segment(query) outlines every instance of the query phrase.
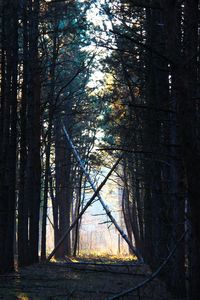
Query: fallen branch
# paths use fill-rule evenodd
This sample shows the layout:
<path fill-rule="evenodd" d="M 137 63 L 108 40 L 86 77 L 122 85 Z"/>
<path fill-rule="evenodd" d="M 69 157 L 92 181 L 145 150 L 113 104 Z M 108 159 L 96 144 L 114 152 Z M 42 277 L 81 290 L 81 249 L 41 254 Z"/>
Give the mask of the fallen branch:
<path fill-rule="evenodd" d="M 121 263 L 122 264 L 118 263 L 116 264 L 100 262 L 101 263 L 97 262 L 76 262 L 68 261 L 67 259 L 66 263 L 63 263 L 55 262 L 54 265 L 63 266 L 63 265 L 66 266 L 84 265 L 88 266 L 92 265 L 90 266 L 104 266 L 115 267 L 113 268 L 118 267 L 133 267 L 131 268 L 137 267 L 135 268 L 140 267 L 145 265 L 142 263 L 133 263 L 135 264 Z"/>
<path fill-rule="evenodd" d="M 147 276 L 143 273 L 139 273 L 135 272 L 126 266 L 123 268 L 119 267 L 117 268 L 113 268 L 113 266 L 94 265 L 79 265 L 68 263 L 65 266 L 70 269 L 76 270 L 79 271 L 97 272 L 105 273 L 118 274 L 134 276 L 142 277 Z M 124 270 L 121 270 L 122 269 Z"/>
<path fill-rule="evenodd" d="M 184 238 L 188 230 L 186 230 L 181 236 L 178 240 L 176 244 L 164 261 L 158 268 L 150 277 L 143 281 L 139 284 L 134 287 L 124 291 L 110 298 L 107 299 L 109 300 L 113 300 L 118 299 L 141 288 L 150 282 L 156 277 L 157 277 L 162 270 L 168 262 L 173 255 L 177 248 Z"/>

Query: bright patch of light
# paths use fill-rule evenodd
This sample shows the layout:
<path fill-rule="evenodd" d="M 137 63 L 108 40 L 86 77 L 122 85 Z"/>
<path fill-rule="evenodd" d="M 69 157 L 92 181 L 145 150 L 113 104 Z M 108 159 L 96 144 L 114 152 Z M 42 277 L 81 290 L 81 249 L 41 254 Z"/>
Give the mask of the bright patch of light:
<path fill-rule="evenodd" d="M 98 90 L 98 89 L 102 87 L 104 81 L 105 75 L 101 70 L 100 65 L 101 65 L 100 60 L 108 56 L 111 51 L 100 46 L 99 43 L 108 41 L 109 37 L 108 36 L 109 32 L 112 28 L 112 25 L 108 18 L 109 17 L 105 14 L 107 13 L 103 14 L 102 7 L 105 3 L 105 1 L 104 0 L 100 0 L 93 4 L 92 4 L 90 8 L 87 12 L 87 17 L 88 21 L 92 23 L 94 26 L 95 30 L 90 32 L 89 32 L 92 43 L 84 48 L 84 52 L 86 49 L 86 51 L 96 53 L 95 58 L 95 65 L 92 70 L 89 82 L 87 86 L 90 88 L 94 88 Z"/>
<path fill-rule="evenodd" d="M 94 71 L 91 76 L 90 79 L 89 84 L 88 82 L 88 87 L 91 88 L 99 87 L 100 83 L 103 81 L 104 77 L 104 73 L 99 70 L 94 70 Z"/>

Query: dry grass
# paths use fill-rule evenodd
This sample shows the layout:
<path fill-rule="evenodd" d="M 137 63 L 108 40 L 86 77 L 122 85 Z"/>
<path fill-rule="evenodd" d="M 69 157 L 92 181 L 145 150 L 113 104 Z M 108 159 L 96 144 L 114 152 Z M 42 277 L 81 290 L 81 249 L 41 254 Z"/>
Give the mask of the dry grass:
<path fill-rule="evenodd" d="M 82 260 L 87 261 L 97 261 L 97 260 L 103 263 L 104 261 L 107 263 L 128 262 L 136 262 L 137 260 L 136 256 L 130 255 L 118 254 L 120 255 L 114 255 L 109 253 L 103 252 L 99 253 L 94 251 L 89 253 L 87 252 L 82 251 L 76 258 L 72 258 L 72 261 L 78 261 Z"/>

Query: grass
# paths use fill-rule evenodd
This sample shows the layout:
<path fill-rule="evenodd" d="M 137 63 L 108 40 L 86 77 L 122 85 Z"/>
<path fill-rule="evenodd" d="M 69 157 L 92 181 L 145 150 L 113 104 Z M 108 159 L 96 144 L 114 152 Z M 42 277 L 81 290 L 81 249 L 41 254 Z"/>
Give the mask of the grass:
<path fill-rule="evenodd" d="M 82 262 L 80 261 L 87 262 L 98 262 L 102 264 L 105 263 L 109 264 L 120 263 L 132 263 L 137 261 L 137 260 L 136 256 L 124 254 L 117 255 L 104 252 L 90 251 L 89 253 L 86 251 L 82 251 L 75 257 L 69 257 L 70 261 L 75 263 L 76 262 Z M 65 259 L 56 259 L 54 256 L 51 260 L 51 262 L 64 262 L 68 261 L 68 260 L 67 256 L 65 261 Z"/>
<path fill-rule="evenodd" d="M 78 260 L 97 260 L 97 259 L 102 261 L 111 262 L 132 262 L 137 260 L 137 258 L 136 257 L 132 255 L 128 255 L 120 254 L 116 255 L 105 252 L 99 252 L 93 251 L 89 253 L 85 251 L 81 251 L 81 253 L 75 258 Z"/>

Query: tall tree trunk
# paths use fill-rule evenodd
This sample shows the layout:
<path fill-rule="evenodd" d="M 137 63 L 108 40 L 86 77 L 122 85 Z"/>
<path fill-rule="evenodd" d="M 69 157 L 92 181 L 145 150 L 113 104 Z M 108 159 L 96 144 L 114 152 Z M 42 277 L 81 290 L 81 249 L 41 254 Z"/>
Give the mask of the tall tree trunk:
<path fill-rule="evenodd" d="M 49 113 L 49 122 L 47 132 L 47 137 L 46 154 L 45 165 L 44 184 L 44 190 L 43 203 L 42 220 L 42 224 L 41 243 L 41 260 L 43 260 L 43 262 L 46 258 L 46 234 L 47 218 L 48 198 L 49 177 L 50 161 L 51 148 L 52 134 L 52 127 L 53 121 L 52 119 L 53 117 L 51 113 Z"/>
<path fill-rule="evenodd" d="M 29 229 L 30 245 L 30 264 L 38 261 L 39 228 L 40 197 L 41 175 L 40 150 L 40 106 L 40 92 L 41 86 L 40 81 L 40 70 L 38 54 L 38 39 L 39 33 L 38 29 L 39 17 L 39 0 L 36 0 L 32 5 L 32 15 L 30 23 L 30 56 L 31 62 L 30 69 L 32 76 L 32 80 L 30 85 L 29 98 L 29 112 L 30 122 L 29 133 L 30 135 L 28 139 L 29 152 L 28 154 L 27 163 L 29 167 L 27 179 L 27 187 L 28 187 L 26 196 L 29 197 L 30 215 Z"/>
<path fill-rule="evenodd" d="M 28 53 L 28 39 L 27 16 L 27 3 L 28 2 L 24 1 L 22 16 L 23 32 L 23 73 L 22 92 L 20 112 L 20 145 L 19 178 L 19 184 L 18 207 L 18 264 L 23 266 L 28 264 L 28 257 L 27 252 L 29 248 L 28 241 L 28 199 L 24 196 L 25 180 L 25 176 L 27 160 L 27 151 L 26 147 L 27 143 L 27 135 L 26 137 L 27 129 L 27 100 L 28 84 L 30 76 L 29 72 Z"/>
<path fill-rule="evenodd" d="M 55 80 L 56 62 L 58 54 L 57 49 L 57 34 L 58 34 L 56 29 L 57 27 L 55 25 L 55 30 L 53 34 L 53 49 L 51 65 L 50 74 L 51 79 L 50 82 L 49 104 L 48 121 L 47 137 L 46 154 L 45 168 L 44 189 L 43 205 L 42 220 L 42 224 L 41 245 L 41 259 L 44 260 L 46 259 L 46 230 L 47 212 L 48 200 L 48 196 L 50 173 L 50 158 L 51 152 L 52 134 L 53 122 L 54 112 L 54 108 L 55 102 L 54 104 L 55 90 Z"/>
<path fill-rule="evenodd" d="M 150 23 L 147 30 L 149 37 L 148 43 L 152 49 L 156 49 L 161 55 L 160 57 L 151 50 L 147 60 L 151 62 L 149 75 L 147 79 L 148 95 L 147 99 L 152 113 L 148 112 L 147 120 L 150 118 L 147 130 L 147 142 L 151 143 L 151 151 L 153 155 L 153 160 L 145 164 L 147 167 L 147 173 L 146 182 L 149 182 L 149 194 L 145 202 L 145 209 L 146 219 L 145 223 L 147 243 L 147 251 L 149 251 L 148 243 L 152 249 L 147 255 L 149 263 L 155 268 L 161 263 L 161 258 L 168 256 L 166 244 L 171 248 L 184 230 L 184 200 L 180 195 L 183 191 L 179 184 L 181 172 L 181 167 L 177 164 L 176 159 L 170 159 L 170 157 L 175 157 L 174 148 L 177 142 L 176 138 L 176 119 L 170 117 L 170 113 L 174 108 L 169 104 L 175 101 L 174 96 L 170 90 L 168 60 L 164 58 L 166 50 L 165 38 L 166 34 L 162 27 L 156 24 L 165 24 L 164 16 L 161 11 L 147 10 L 147 19 Z M 179 297 L 185 296 L 185 257 L 184 246 L 181 249 L 177 250 L 176 259 L 172 259 L 168 265 L 170 270 L 163 273 L 164 278 L 172 292 Z M 167 161 L 168 166 L 162 163 L 162 153 L 168 153 L 169 157 Z M 163 112 L 159 111 L 164 106 L 169 108 L 169 112 Z M 177 27 L 177 36 L 180 37 L 180 28 Z M 171 181 L 170 187 L 166 182 Z M 179 11 L 177 17 L 180 17 Z M 168 150 L 170 144 L 171 150 Z"/>
<path fill-rule="evenodd" d="M 1 170 L 0 179 L 1 183 L 0 190 L 0 211 L 1 215 L 0 230 L 0 254 L 2 258 L 0 262 L 0 272 L 9 271 L 14 268 L 14 243 L 15 221 L 16 195 L 16 157 L 17 135 L 17 79 L 18 73 L 17 69 L 18 63 L 18 1 L 8 1 L 3 8 L 2 24 L 3 26 L 2 32 L 3 36 L 2 41 L 2 47 L 3 51 L 2 54 L 1 75 L 2 79 L 1 102 L 1 135 L 2 149 L 0 155 Z"/>
<path fill-rule="evenodd" d="M 61 121 L 57 119 L 56 121 L 55 136 L 56 134 L 55 141 L 55 151 L 56 173 L 56 201 L 58 208 L 58 231 L 59 232 L 55 232 L 55 239 L 56 245 L 60 238 L 66 230 L 70 225 L 71 198 L 70 187 L 71 158 L 71 152 L 66 142 L 63 138 L 62 127 Z M 70 255 L 71 249 L 70 234 L 66 239 L 65 243 L 60 246 L 56 254 L 56 258 L 62 258 L 66 255 Z M 57 233 L 57 237 L 56 234 Z"/>
<path fill-rule="evenodd" d="M 77 188 L 77 197 L 75 205 L 74 219 L 79 215 L 81 207 L 82 188 L 83 172 L 80 170 L 79 186 Z M 73 252 L 73 256 L 76 257 L 78 248 L 79 238 L 80 225 L 80 221 L 78 221 L 75 227 L 74 234 L 74 243 Z"/>
<path fill-rule="evenodd" d="M 199 173 L 200 163 L 197 118 L 197 107 L 195 101 L 195 92 L 197 89 L 197 48 L 198 26 L 198 9 L 199 1 L 195 0 L 185 1 L 184 12 L 184 37 L 183 42 L 184 51 L 181 51 L 181 42 L 179 30 L 178 7 L 171 1 L 163 1 L 163 7 L 166 19 L 165 20 L 167 33 L 168 51 L 171 60 L 172 76 L 172 80 L 174 87 L 174 93 L 177 103 L 177 118 L 179 126 L 179 130 L 181 147 L 181 153 L 184 166 L 188 192 L 189 205 L 191 213 L 191 219 L 193 234 L 193 244 L 195 248 L 193 253 L 195 257 L 191 259 L 196 262 L 190 266 L 192 274 L 190 289 L 190 299 L 198 299 L 200 292 L 200 280 L 198 272 L 200 265 L 200 224 L 199 220 L 200 210 L 200 201 L 199 203 L 200 193 L 199 189 L 200 181 Z"/>
<path fill-rule="evenodd" d="M 22 113 L 25 119 L 25 113 L 26 115 L 26 135 L 22 142 L 24 148 L 26 143 L 27 154 L 22 153 L 21 162 L 21 181 L 21 193 L 19 201 L 19 205 L 20 219 L 18 235 L 19 237 L 19 245 L 18 249 L 19 253 L 19 264 L 24 265 L 34 263 L 38 261 L 39 226 L 40 196 L 40 183 L 41 177 L 40 154 L 40 71 L 38 53 L 38 38 L 39 34 L 38 30 L 39 16 L 39 0 L 32 2 L 33 1 L 26 2 L 25 8 L 29 13 L 27 22 L 24 20 L 24 47 L 28 46 L 28 53 L 25 49 L 24 55 L 28 55 L 28 69 L 23 70 L 28 73 L 24 75 L 24 79 L 27 84 L 27 91 L 24 92 L 24 102 L 22 105 Z M 25 242 L 24 247 L 22 243 L 23 239 Z M 26 35 L 28 39 L 26 46 Z M 22 183 L 25 185 L 23 190 Z M 25 224 L 26 228 L 22 228 Z"/>

